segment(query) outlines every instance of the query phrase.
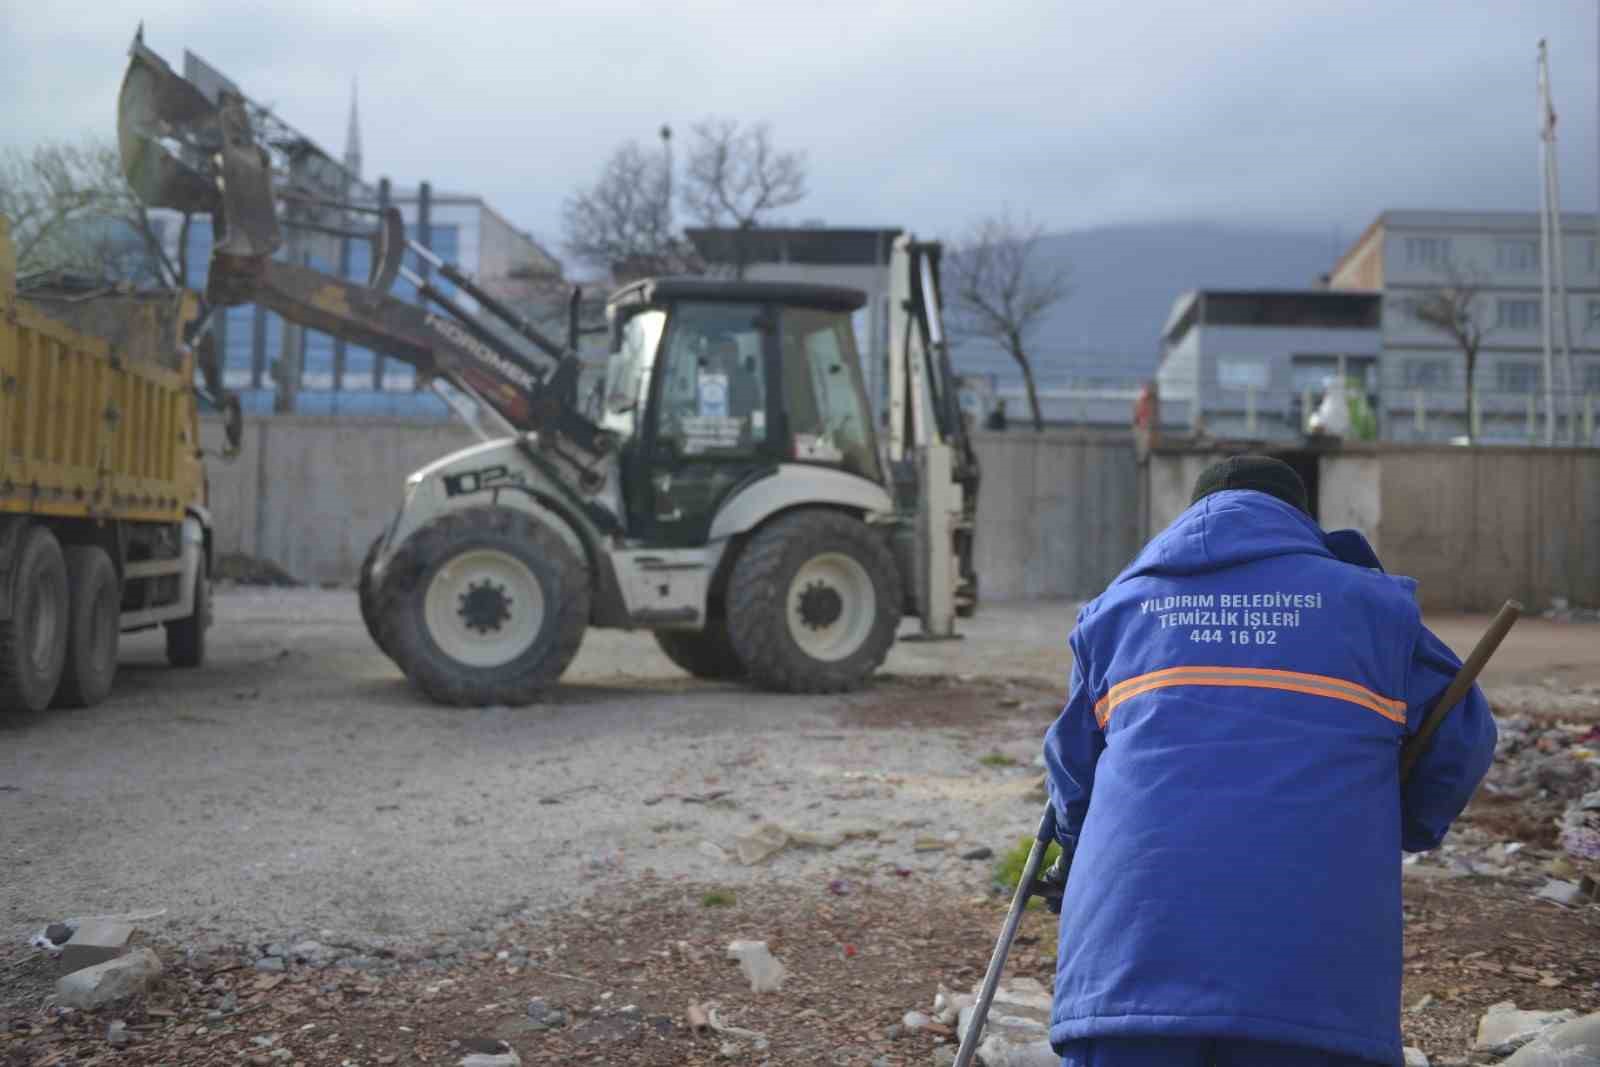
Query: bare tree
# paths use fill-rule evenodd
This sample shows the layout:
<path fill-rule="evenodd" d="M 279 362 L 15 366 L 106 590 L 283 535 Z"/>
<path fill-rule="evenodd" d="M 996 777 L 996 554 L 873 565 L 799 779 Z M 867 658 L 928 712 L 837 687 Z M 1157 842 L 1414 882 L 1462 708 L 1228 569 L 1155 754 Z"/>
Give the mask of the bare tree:
<path fill-rule="evenodd" d="M 687 250 L 674 225 L 670 128 L 662 127 L 662 151 L 654 154 L 635 141 L 626 142 L 612 154 L 596 184 L 569 197 L 564 208 L 564 243 L 568 252 L 578 259 L 611 272 L 620 279 L 683 270 L 690 265 Z"/>
<path fill-rule="evenodd" d="M 178 281 L 177 271 L 167 261 L 147 210 L 123 178 L 118 150 L 112 142 L 91 139 L 79 143 L 45 142 L 28 152 L 14 148 L 0 152 L 0 212 L 9 218 L 19 274 L 61 270 L 132 281 Z"/>
<path fill-rule="evenodd" d="M 800 202 L 806 195 L 807 166 L 803 153 L 778 151 L 773 144 L 770 126 L 764 122 L 743 126 L 734 119 L 708 118 L 694 126 L 695 141 L 688 157 L 682 199 L 685 207 L 705 226 L 734 228 L 734 276 L 742 278 L 748 261 L 748 233 L 773 212 Z"/>
<path fill-rule="evenodd" d="M 1448 261 L 1443 266 L 1445 283 L 1405 302 L 1406 310 L 1419 322 L 1449 338 L 1461 353 L 1465 364 L 1465 393 L 1467 412 L 1467 441 L 1474 442 L 1478 420 L 1475 374 L 1478 353 L 1491 331 L 1484 318 L 1479 298 L 1485 283 L 1481 270 Z"/>
<path fill-rule="evenodd" d="M 985 340 L 1005 350 L 1019 365 L 1026 388 L 1035 430 L 1042 430 L 1043 424 L 1028 348 L 1034 333 L 1047 312 L 1070 295 L 1070 268 L 1064 263 L 1045 263 L 1038 247 L 1044 235 L 1043 226 L 1026 218 L 1015 220 L 1007 213 L 982 219 L 945 255 L 943 273 L 949 308 L 949 328 L 953 336 Z"/>

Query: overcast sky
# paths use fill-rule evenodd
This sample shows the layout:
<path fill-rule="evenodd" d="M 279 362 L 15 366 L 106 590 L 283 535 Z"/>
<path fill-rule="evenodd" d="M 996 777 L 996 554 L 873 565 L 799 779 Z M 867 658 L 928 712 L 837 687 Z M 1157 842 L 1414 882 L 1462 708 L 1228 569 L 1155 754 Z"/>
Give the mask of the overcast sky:
<path fill-rule="evenodd" d="M 93 2 L 50 19 L 39 6 L 0 1 L 0 146 L 89 134 L 111 137 L 126 46 L 142 18 L 148 45 L 180 70 L 184 48 L 195 51 L 336 155 L 342 151 L 352 78 L 359 79 L 366 176 L 481 193 L 519 226 L 558 246 L 562 201 L 627 137 L 651 141 L 664 121 L 680 132 L 708 113 L 771 122 L 780 145 L 807 152 L 812 195 L 788 216 L 840 225 L 899 225 L 947 236 L 980 214 L 1008 206 L 1059 230 L 1122 222 L 1186 218 L 1290 226 L 1353 237 L 1376 213 L 1390 206 L 1535 210 L 1539 192 L 1535 58 L 1540 36 L 1550 41 L 1565 206 L 1591 212 L 1596 206 L 1596 0 L 1298 0 L 1294 2 L 1090 0 L 876 3 L 872 0 L 663 4 L 612 0 L 425 3 L 300 0 L 272 3 Z"/>

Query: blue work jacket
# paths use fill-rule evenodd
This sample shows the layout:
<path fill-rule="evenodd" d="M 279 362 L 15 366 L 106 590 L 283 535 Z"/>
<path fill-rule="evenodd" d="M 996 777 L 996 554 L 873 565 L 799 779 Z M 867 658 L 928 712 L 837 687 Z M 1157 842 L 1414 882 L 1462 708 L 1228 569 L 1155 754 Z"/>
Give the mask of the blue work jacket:
<path fill-rule="evenodd" d="M 1305 514 L 1267 494 L 1234 490 L 1208 495 L 1181 514 L 1102 595 L 1082 608 L 1070 640 L 1074 661 L 1069 702 L 1048 733 L 1044 750 L 1058 836 L 1075 853 L 1063 903 L 1051 1039 L 1176 1036 L 1248 1039 L 1297 1045 L 1399 1065 L 1402 956 L 1401 852 L 1435 848 L 1490 766 L 1497 736 L 1493 718 L 1478 687 L 1453 711 L 1402 791 L 1398 774 L 1399 751 L 1461 664 L 1421 623 L 1412 580 L 1384 574 L 1366 541 L 1350 530 L 1327 535 Z"/>

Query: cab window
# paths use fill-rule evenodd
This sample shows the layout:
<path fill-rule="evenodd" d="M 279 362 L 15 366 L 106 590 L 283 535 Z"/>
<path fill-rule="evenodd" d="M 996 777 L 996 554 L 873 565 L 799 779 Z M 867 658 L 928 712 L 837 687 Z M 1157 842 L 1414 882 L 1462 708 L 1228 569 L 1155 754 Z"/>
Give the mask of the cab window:
<path fill-rule="evenodd" d="M 813 309 L 785 309 L 782 328 L 782 359 L 789 436 L 788 453 L 792 459 L 833 465 L 874 480 L 878 479 L 878 463 L 874 451 L 850 318 L 847 314 Z"/>
<path fill-rule="evenodd" d="M 631 437 L 637 428 L 639 413 L 644 407 L 648 391 L 650 372 L 665 320 L 665 313 L 657 309 L 637 313 L 628 318 L 621 326 L 618 349 L 609 360 L 604 387 L 603 426 L 623 438 Z"/>
<path fill-rule="evenodd" d="M 675 307 L 668 333 L 659 398 L 658 442 L 680 456 L 726 457 L 747 455 L 759 449 L 767 437 L 765 369 L 759 307 L 751 304 L 684 303 Z"/>

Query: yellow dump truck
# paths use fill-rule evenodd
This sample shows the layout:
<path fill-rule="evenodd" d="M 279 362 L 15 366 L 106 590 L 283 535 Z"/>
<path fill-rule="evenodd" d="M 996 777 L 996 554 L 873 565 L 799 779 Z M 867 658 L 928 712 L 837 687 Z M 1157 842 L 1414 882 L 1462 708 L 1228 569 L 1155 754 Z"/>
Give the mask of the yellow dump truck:
<path fill-rule="evenodd" d="M 0 216 L 0 712 L 98 704 L 109 693 L 117 666 L 119 633 L 165 626 L 167 659 L 176 667 L 202 664 L 210 616 L 208 579 L 211 536 L 194 385 L 195 355 L 185 336 L 195 325 L 199 302 L 188 292 L 143 293 L 58 279 L 19 287 L 6 220 Z"/>

